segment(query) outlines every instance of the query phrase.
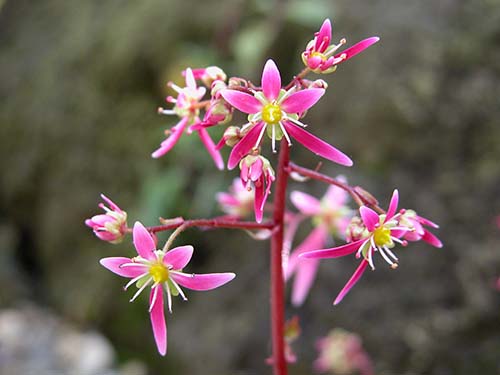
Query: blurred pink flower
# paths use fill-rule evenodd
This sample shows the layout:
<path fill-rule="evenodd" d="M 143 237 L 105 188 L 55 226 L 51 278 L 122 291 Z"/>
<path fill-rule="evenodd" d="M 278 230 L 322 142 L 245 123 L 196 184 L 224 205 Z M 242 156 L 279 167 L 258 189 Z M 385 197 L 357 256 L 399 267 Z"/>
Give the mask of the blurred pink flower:
<path fill-rule="evenodd" d="M 143 290 L 150 286 L 149 309 L 154 337 L 159 353 L 165 356 L 167 349 L 167 332 L 164 311 L 164 291 L 166 295 L 168 310 L 172 312 L 172 296 L 180 295 L 183 300 L 187 300 L 181 286 L 193 290 L 204 291 L 214 289 L 223 285 L 230 281 L 235 277 L 234 273 L 195 274 L 182 272 L 184 267 L 189 263 L 193 253 L 193 246 L 180 246 L 168 251 L 157 250 L 153 237 L 140 222 L 136 222 L 133 229 L 133 240 L 138 256 L 133 258 L 119 257 L 108 257 L 100 260 L 101 265 L 118 275 L 132 279 L 126 284 L 125 289 L 136 283 L 138 289 L 130 301 L 134 301 Z"/>
<path fill-rule="evenodd" d="M 362 261 L 353 275 L 341 291 L 334 301 L 334 306 L 339 303 L 362 276 L 368 265 L 374 270 L 373 253 L 377 251 L 392 268 L 397 268 L 398 259 L 390 249 L 395 246 L 395 242 L 399 243 L 406 247 L 406 242 L 399 239 L 411 229 L 399 225 L 398 221 L 400 214 L 395 215 L 398 203 L 398 191 L 394 190 L 387 213 L 380 215 L 371 209 L 365 206 L 360 207 L 359 212 L 366 230 L 365 237 L 338 247 L 305 252 L 299 256 L 308 259 L 314 259 L 335 258 L 349 255 L 355 252 L 357 258 L 363 257 Z"/>
<path fill-rule="evenodd" d="M 105 211 L 105 214 L 96 215 L 89 219 L 85 220 L 85 224 L 89 227 L 93 229 L 95 235 L 100 239 L 115 244 L 121 242 L 127 230 L 127 213 L 119 208 L 117 205 L 103 194 L 101 194 L 101 198 L 110 206 L 108 208 L 104 203 L 100 203 L 99 207 Z"/>
<path fill-rule="evenodd" d="M 248 155 L 240 161 L 240 176 L 242 184 L 247 190 L 254 190 L 254 209 L 256 221 L 260 223 L 263 217 L 264 206 L 270 192 L 272 182 L 275 180 L 275 174 L 269 162 L 265 157 L 258 155 Z"/>
<path fill-rule="evenodd" d="M 254 199 L 254 190 L 249 190 L 242 184 L 241 179 L 235 178 L 228 192 L 221 192 L 217 193 L 216 198 L 221 208 L 221 210 L 231 217 L 237 219 L 243 218 L 249 215 L 253 211 Z"/>
<path fill-rule="evenodd" d="M 200 109 L 200 102 L 206 92 L 206 88 L 202 87 L 197 87 L 196 81 L 192 71 L 189 67 L 185 72 L 186 87 L 182 88 L 171 82 L 168 85 L 178 93 L 177 98 L 167 97 L 167 101 L 174 104 L 173 109 L 169 110 L 160 107 L 157 113 L 168 115 L 177 115 L 181 120 L 173 127 L 165 133 L 167 137 L 161 144 L 159 148 L 151 154 L 153 158 L 158 158 L 164 155 L 172 149 L 185 131 L 192 133 L 191 129 L 185 130 L 190 125 L 192 127 L 202 122 L 199 117 Z M 197 127 L 195 131 L 198 135 L 218 168 L 222 170 L 224 167 L 224 163 L 220 154 L 205 128 L 201 127 Z"/>
<path fill-rule="evenodd" d="M 335 71 L 337 65 L 347 60 L 361 52 L 365 49 L 379 41 L 379 37 L 371 37 L 363 40 L 339 53 L 335 54 L 335 53 L 342 45 L 346 43 L 346 39 L 342 39 L 337 45 L 330 45 L 332 34 L 332 30 L 330 20 L 326 19 L 323 23 L 319 31 L 315 35 L 314 39 L 309 42 L 305 50 L 302 54 L 302 59 L 304 64 L 315 73 L 321 73 L 325 74 Z"/>
<path fill-rule="evenodd" d="M 327 336 L 322 338 L 317 341 L 318 358 L 314 362 L 313 366 L 316 371 L 322 373 L 328 372 L 339 375 L 349 375 L 354 373 L 358 373 L 362 375 L 374 375 L 372 362 L 362 345 L 362 341 L 358 335 L 349 332 L 342 329 L 334 329 Z"/>
<path fill-rule="evenodd" d="M 272 60 L 268 60 L 265 65 L 261 79 L 262 91 L 255 91 L 253 96 L 247 93 L 230 89 L 222 90 L 221 94 L 227 102 L 239 110 L 250 115 L 249 122 L 242 127 L 243 138 L 233 147 L 228 162 L 228 168 L 233 169 L 241 159 L 259 146 L 266 131 L 272 142 L 273 152 L 276 148 L 276 140 L 281 140 L 284 136 L 291 146 L 291 137 L 318 155 L 342 165 L 351 166 L 352 162 L 350 158 L 332 146 L 307 132 L 303 129 L 306 125 L 299 121 L 302 114 L 316 103 L 323 95 L 326 90 L 318 88 L 311 88 L 298 91 L 295 86 L 286 91 L 281 88 L 281 78 L 280 73 L 276 65 Z"/>
<path fill-rule="evenodd" d="M 319 259 L 307 259 L 299 258 L 299 255 L 307 251 L 323 248 L 331 241 L 332 234 L 343 239 L 346 228 L 352 215 L 352 211 L 347 205 L 349 196 L 346 191 L 338 187 L 332 185 L 328 189 L 326 193 L 320 201 L 311 195 L 298 191 L 293 191 L 290 197 L 292 202 L 303 217 L 311 217 L 315 227 L 302 243 L 292 252 L 284 270 L 285 281 L 295 275 L 292 291 L 292 302 L 295 306 L 299 306 L 303 304 L 315 279 L 319 263 Z M 339 177 L 339 179 L 345 181 L 344 177 Z"/>

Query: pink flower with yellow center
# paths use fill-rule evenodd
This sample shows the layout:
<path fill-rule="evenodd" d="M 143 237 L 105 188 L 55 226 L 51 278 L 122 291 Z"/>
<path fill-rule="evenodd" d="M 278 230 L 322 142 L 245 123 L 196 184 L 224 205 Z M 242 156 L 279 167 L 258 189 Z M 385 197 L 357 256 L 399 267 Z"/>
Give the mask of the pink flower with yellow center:
<path fill-rule="evenodd" d="M 220 91 L 223 98 L 230 104 L 242 112 L 249 114 L 249 122 L 242 127 L 243 138 L 233 147 L 228 162 L 228 168 L 233 169 L 240 160 L 260 145 L 265 132 L 271 138 L 273 151 L 276 149 L 275 143 L 285 137 L 290 146 L 292 138 L 318 155 L 342 165 L 350 166 L 353 164 L 350 158 L 332 146 L 302 129 L 307 126 L 299 121 L 300 116 L 315 104 L 323 95 L 326 90 L 319 88 L 310 88 L 297 91 L 297 87 L 293 87 L 287 91 L 281 88 L 281 78 L 278 68 L 272 60 L 268 60 L 265 65 L 261 79 L 262 91 L 256 89 L 252 95 L 237 90 L 227 89 Z"/>
<path fill-rule="evenodd" d="M 203 121 L 199 118 L 200 110 L 200 102 L 206 92 L 206 88 L 197 86 L 192 70 L 189 67 L 185 72 L 186 87 L 181 88 L 170 81 L 169 86 L 177 92 L 177 99 L 171 96 L 167 97 L 167 101 L 174 104 L 173 109 L 169 110 L 159 107 L 158 113 L 166 115 L 176 115 L 182 119 L 173 127 L 169 130 L 165 132 L 167 136 L 158 149 L 152 153 L 152 158 L 158 158 L 164 155 L 172 149 L 185 131 L 190 134 L 194 131 L 187 126 L 193 127 L 218 168 L 221 170 L 225 167 L 223 160 L 213 141 L 207 131 L 204 127 L 197 127 L 195 126 Z"/>
<path fill-rule="evenodd" d="M 121 209 L 112 201 L 103 194 L 101 194 L 101 198 L 110 206 L 108 208 L 104 203 L 100 203 L 99 207 L 105 211 L 105 214 L 96 215 L 89 219 L 85 220 L 85 224 L 89 227 L 93 229 L 94 233 L 99 239 L 115 244 L 120 243 L 127 231 L 127 213 Z"/>
<path fill-rule="evenodd" d="M 346 39 L 341 39 L 337 45 L 330 45 L 332 37 L 332 30 L 330 20 L 326 19 L 323 23 L 318 33 L 315 33 L 315 38 L 309 42 L 305 50 L 302 54 L 302 59 L 304 64 L 315 73 L 330 73 L 336 70 L 337 65 L 360 53 L 365 49 L 379 41 L 379 37 L 371 37 L 363 40 L 339 53 L 335 53 L 340 47 L 346 43 Z"/>
<path fill-rule="evenodd" d="M 291 297 L 292 302 L 295 306 L 299 306 L 303 304 L 316 277 L 319 264 L 319 259 L 307 259 L 299 258 L 300 254 L 313 250 L 325 247 L 332 241 L 332 234 L 342 239 L 353 211 L 346 205 L 349 198 L 348 193 L 344 190 L 332 185 L 328 189 L 324 197 L 320 200 L 308 194 L 298 191 L 293 191 L 290 196 L 292 202 L 303 217 L 310 217 L 315 227 L 311 232 L 292 252 L 284 269 L 285 280 L 289 280 L 294 275 L 294 280 Z M 342 177 L 337 178 L 343 182 L 346 180 Z"/>
<path fill-rule="evenodd" d="M 403 238 L 409 241 L 417 241 L 422 240 L 430 244 L 435 247 L 439 248 L 444 247 L 442 243 L 434 234 L 429 231 L 426 227 L 439 228 L 439 225 L 427 219 L 420 216 L 413 210 L 406 209 L 405 211 L 403 208 L 400 212 L 399 224 L 403 226 L 408 227 L 410 230 L 405 234 Z"/>
<path fill-rule="evenodd" d="M 364 225 L 366 228 L 366 233 L 363 238 L 341 246 L 328 249 L 324 249 L 305 252 L 299 256 L 308 259 L 316 259 L 335 258 L 349 255 L 356 252 L 356 258 L 364 257 L 351 278 L 344 287 L 334 301 L 334 306 L 339 303 L 362 276 L 368 265 L 374 270 L 373 255 L 377 251 L 392 269 L 397 268 L 398 257 L 390 250 L 398 243 L 406 246 L 407 242 L 400 239 L 410 228 L 399 225 L 398 221 L 400 213 L 396 214 L 398 202 L 398 191 L 394 190 L 387 213 L 379 215 L 371 209 L 365 206 L 360 207 L 359 212 Z"/>
<path fill-rule="evenodd" d="M 132 279 L 126 284 L 125 290 L 135 283 L 138 289 L 130 301 L 134 301 L 146 288 L 150 289 L 149 301 L 150 305 L 149 310 L 155 341 L 160 354 L 165 356 L 167 349 L 167 333 L 164 310 L 164 296 L 166 294 L 168 310 L 172 313 L 172 297 L 180 295 L 183 300 L 188 300 L 180 286 L 193 290 L 202 291 L 214 289 L 223 285 L 235 278 L 235 273 L 192 274 L 183 272 L 183 268 L 189 263 L 193 253 L 193 246 L 182 246 L 169 250 L 156 250 L 156 245 L 152 236 L 140 222 L 136 222 L 133 229 L 133 240 L 138 256 L 133 258 L 119 257 L 108 257 L 100 260 L 101 265 L 118 275 Z"/>

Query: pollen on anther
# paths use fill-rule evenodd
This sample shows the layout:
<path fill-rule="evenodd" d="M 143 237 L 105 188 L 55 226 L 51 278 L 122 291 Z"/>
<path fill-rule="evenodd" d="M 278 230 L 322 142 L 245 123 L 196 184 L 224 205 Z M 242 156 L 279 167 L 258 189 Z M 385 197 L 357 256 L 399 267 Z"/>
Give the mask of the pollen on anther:
<path fill-rule="evenodd" d="M 393 270 L 398 268 L 398 264 L 396 263 L 392 263 L 394 264 L 391 264 L 390 268 L 393 269 Z"/>

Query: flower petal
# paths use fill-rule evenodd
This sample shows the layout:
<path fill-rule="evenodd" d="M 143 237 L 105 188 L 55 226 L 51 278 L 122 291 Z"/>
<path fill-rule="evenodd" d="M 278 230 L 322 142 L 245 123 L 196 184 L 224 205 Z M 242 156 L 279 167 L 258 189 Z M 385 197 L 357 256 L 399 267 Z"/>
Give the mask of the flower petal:
<path fill-rule="evenodd" d="M 301 259 L 298 267 L 295 274 L 294 281 L 291 298 L 292 304 L 297 307 L 303 304 L 316 277 L 317 271 L 320 261 L 317 259 Z"/>
<path fill-rule="evenodd" d="M 121 257 L 109 257 L 100 259 L 99 263 L 106 268 L 116 274 L 124 277 L 133 278 L 145 273 L 147 273 L 148 270 L 146 266 L 141 264 L 137 264 L 137 266 L 133 266 L 121 267 L 124 263 L 130 263 L 134 262 L 129 258 Z"/>
<path fill-rule="evenodd" d="M 341 165 L 348 166 L 352 166 L 353 164 L 352 160 L 346 155 L 334 147 L 297 126 L 285 120 L 283 123 L 289 135 L 304 146 L 314 153 Z"/>
<path fill-rule="evenodd" d="M 166 139 L 162 142 L 160 147 L 150 155 L 154 158 L 158 158 L 164 155 L 173 148 L 180 138 L 184 132 L 184 130 L 188 122 L 188 118 L 184 116 L 178 124 L 171 128 L 171 132 Z"/>
<path fill-rule="evenodd" d="M 325 226 L 321 225 L 311 231 L 309 235 L 293 250 L 290 256 L 287 267 L 284 270 L 284 275 L 285 281 L 289 279 L 296 269 L 298 269 L 304 260 L 303 258 L 299 259 L 300 254 L 304 253 L 304 252 L 318 249 L 323 247 L 327 240 L 329 235 L 327 230 Z"/>
<path fill-rule="evenodd" d="M 196 90 L 197 88 L 197 87 L 195 79 L 193 72 L 191 68 L 187 68 L 185 71 L 185 73 L 186 87 L 187 87 L 191 90 Z"/>
<path fill-rule="evenodd" d="M 395 189 L 391 198 L 391 199 L 388 210 L 387 211 L 385 222 L 386 222 L 391 219 L 394 215 L 397 209 L 399 198 L 398 191 L 399 190 Z"/>
<path fill-rule="evenodd" d="M 333 304 L 336 305 L 340 303 L 347 294 L 352 288 L 359 280 L 368 266 L 368 263 L 364 258 L 350 279 L 338 295 L 335 300 Z"/>
<path fill-rule="evenodd" d="M 281 79 L 279 71 L 276 65 L 273 60 L 269 59 L 266 63 L 263 70 L 261 82 L 263 92 L 266 98 L 270 101 L 276 100 L 278 98 L 281 88 Z"/>
<path fill-rule="evenodd" d="M 267 196 L 265 188 L 262 183 L 257 186 L 255 186 L 254 189 L 255 193 L 254 198 L 254 207 L 255 219 L 257 223 L 261 223 L 263 218 L 263 207 L 264 207 Z"/>
<path fill-rule="evenodd" d="M 363 51 L 365 49 L 369 47 L 379 41 L 381 39 L 378 37 L 371 37 L 361 41 L 350 47 L 339 53 L 333 57 L 338 58 L 343 54 L 347 56 L 342 60 L 345 61 L 349 59 Z"/>
<path fill-rule="evenodd" d="M 228 162 L 228 169 L 230 170 L 235 168 L 241 159 L 249 153 L 252 148 L 256 146 L 256 142 L 258 141 L 260 133 L 265 125 L 265 122 L 260 122 L 253 127 L 233 148 L 230 154 Z"/>
<path fill-rule="evenodd" d="M 299 258 L 314 259 L 335 258 L 344 256 L 349 255 L 353 253 L 358 250 L 361 245 L 366 241 L 366 239 L 362 239 L 357 241 L 333 248 L 310 251 L 305 252 L 299 256 Z"/>
<path fill-rule="evenodd" d="M 254 114 L 260 112 L 262 108 L 262 104 L 252 95 L 235 90 L 227 89 L 221 91 L 221 94 L 226 101 L 234 107 L 243 112 L 250 114 Z"/>
<path fill-rule="evenodd" d="M 437 248 L 442 248 L 443 246 L 442 242 L 433 234 L 430 232 L 426 230 L 422 238 L 423 240 Z"/>
<path fill-rule="evenodd" d="M 222 273 L 200 274 L 192 274 L 172 273 L 171 278 L 180 285 L 190 289 L 200 291 L 204 291 L 214 289 L 223 285 L 227 283 L 233 279 L 236 275 L 233 273 Z"/>
<path fill-rule="evenodd" d="M 210 136 L 205 128 L 201 128 L 198 130 L 198 134 L 202 142 L 212 158 L 215 163 L 216 167 L 220 170 L 224 170 L 224 162 L 220 153 L 217 149 L 215 145 Z"/>
<path fill-rule="evenodd" d="M 185 246 L 181 246 L 167 251 L 163 259 L 163 264 L 172 266 L 172 270 L 180 270 L 184 268 L 189 262 L 192 256 L 194 250 L 193 246 L 187 245 Z"/>
<path fill-rule="evenodd" d="M 344 206 L 347 202 L 349 198 L 349 194 L 343 189 L 335 185 L 331 185 L 327 190 L 321 201 L 325 203 L 328 207 L 337 209 L 338 208 Z M 337 176 L 337 180 L 343 183 L 348 182 L 344 176 Z"/>
<path fill-rule="evenodd" d="M 163 292 L 161 284 L 157 286 L 151 290 L 150 297 L 150 305 L 153 301 L 153 297 L 156 292 L 156 297 L 154 302 L 154 306 L 151 308 L 150 317 L 154 336 L 158 351 L 163 357 L 167 351 L 167 330 L 164 311 Z"/>
<path fill-rule="evenodd" d="M 361 218 L 362 218 L 364 224 L 368 230 L 368 231 L 372 232 L 380 222 L 380 220 L 379 216 L 376 212 L 369 208 L 365 206 L 361 206 L 359 210 Z"/>
<path fill-rule="evenodd" d="M 103 194 L 100 194 L 101 198 L 108 204 L 110 208 L 114 211 L 122 212 L 122 211 L 113 201 Z"/>
<path fill-rule="evenodd" d="M 430 220 L 420 216 L 417 216 L 417 222 L 418 220 L 421 224 L 433 227 L 434 228 L 439 228 L 439 225 L 435 223 Z"/>
<path fill-rule="evenodd" d="M 312 88 L 310 89 L 305 89 L 294 93 L 287 97 L 281 104 L 281 108 L 287 113 L 301 113 L 307 110 L 313 106 L 324 94 L 326 90 L 319 88 Z"/>
<path fill-rule="evenodd" d="M 313 216 L 319 213 L 320 209 L 321 209 L 320 205 L 320 201 L 316 198 L 306 193 L 298 191 L 292 191 L 290 195 L 290 199 L 297 209 L 302 213 L 309 216 Z"/>
<path fill-rule="evenodd" d="M 154 253 L 153 253 L 156 249 L 156 245 L 154 240 L 151 235 L 143 225 L 143 224 L 137 221 L 134 225 L 133 230 L 133 242 L 138 254 L 143 258 L 148 260 L 152 260 L 156 259 Z"/>

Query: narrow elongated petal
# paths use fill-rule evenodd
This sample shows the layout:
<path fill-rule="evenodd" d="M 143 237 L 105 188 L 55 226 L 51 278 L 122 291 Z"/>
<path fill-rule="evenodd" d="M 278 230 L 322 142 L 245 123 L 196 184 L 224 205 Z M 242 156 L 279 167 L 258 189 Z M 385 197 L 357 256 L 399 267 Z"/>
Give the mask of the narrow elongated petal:
<path fill-rule="evenodd" d="M 103 194 L 100 194 L 101 198 L 108 204 L 110 208 L 114 211 L 122 212 L 122 211 L 113 201 Z"/>
<path fill-rule="evenodd" d="M 320 52 L 324 52 L 330 43 L 332 32 L 330 19 L 326 19 L 323 23 L 316 37 L 315 42 L 315 50 Z"/>
<path fill-rule="evenodd" d="M 348 166 L 352 166 L 353 164 L 352 160 L 346 155 L 334 147 L 297 126 L 285 120 L 283 123 L 289 135 L 314 153 L 341 165 Z"/>
<path fill-rule="evenodd" d="M 291 301 L 294 306 L 301 306 L 304 302 L 315 279 L 320 261 L 317 259 L 302 259 L 298 268 L 295 274 L 294 281 L 291 298 Z"/>
<path fill-rule="evenodd" d="M 265 122 L 260 122 L 253 127 L 233 148 L 230 154 L 228 162 L 228 169 L 234 169 L 238 164 L 241 159 L 249 153 L 252 148 L 256 146 L 260 133 L 265 125 Z"/>
<path fill-rule="evenodd" d="M 262 104 L 253 96 L 236 90 L 226 89 L 221 91 L 221 94 L 226 101 L 234 107 L 243 112 L 250 114 L 254 114 L 260 112 L 262 108 Z"/>
<path fill-rule="evenodd" d="M 150 155 L 154 158 L 158 158 L 164 155 L 173 148 L 180 138 L 184 132 L 184 130 L 188 122 L 188 118 L 184 116 L 178 124 L 171 129 L 171 133 L 169 135 L 161 144 L 160 148 L 159 148 Z"/>
<path fill-rule="evenodd" d="M 349 255 L 357 251 L 362 244 L 367 239 L 362 239 L 357 241 L 356 241 L 337 247 L 327 249 L 323 249 L 305 252 L 299 256 L 299 258 L 314 259 L 335 258 L 344 256 Z"/>
<path fill-rule="evenodd" d="M 368 231 L 372 232 L 375 228 L 378 223 L 379 225 L 379 216 L 376 212 L 369 208 L 365 206 L 361 206 L 359 210 L 362 219 L 364 224 L 368 230 Z"/>
<path fill-rule="evenodd" d="M 186 86 L 191 90 L 196 90 L 197 88 L 195 78 L 193 72 L 191 68 L 187 68 L 185 71 Z"/>
<path fill-rule="evenodd" d="M 311 216 L 315 215 L 319 213 L 321 208 L 320 205 L 320 201 L 316 198 L 306 193 L 298 191 L 293 191 L 290 195 L 290 199 L 297 209 L 302 213 L 306 215 Z"/>
<path fill-rule="evenodd" d="M 222 273 L 200 274 L 186 274 L 172 273 L 171 275 L 172 279 L 180 285 L 193 290 L 202 291 L 211 290 L 221 286 L 227 283 L 233 279 L 236 275 L 233 273 Z"/>
<path fill-rule="evenodd" d="M 153 301 L 153 297 L 156 292 L 154 303 L 151 309 L 150 316 L 152 327 L 153 332 L 158 351 L 163 357 L 167 351 L 167 330 L 164 312 L 163 291 L 161 285 L 158 285 L 152 289 L 150 295 L 150 306 Z"/>
<path fill-rule="evenodd" d="M 372 37 L 365 39 L 348 48 L 333 57 L 337 58 L 344 54 L 346 55 L 345 61 L 358 54 L 370 46 L 374 44 L 380 40 L 380 38 L 378 37 Z"/>
<path fill-rule="evenodd" d="M 281 104 L 281 108 L 287 113 L 301 113 L 307 110 L 313 106 L 324 94 L 326 90 L 319 88 L 310 88 L 312 89 L 307 89 L 296 92 L 287 97 Z"/>
<path fill-rule="evenodd" d="M 151 235 L 147 230 L 141 223 L 137 221 L 134 225 L 133 230 L 133 242 L 136 249 L 139 255 L 143 258 L 149 260 L 154 260 L 155 257 L 153 252 L 157 249 L 154 241 Z"/>
<path fill-rule="evenodd" d="M 120 257 L 108 257 L 100 259 L 99 263 L 106 268 L 116 274 L 124 277 L 133 278 L 138 276 L 147 272 L 148 270 L 146 266 L 141 264 L 137 264 L 137 266 L 120 267 L 124 264 L 133 262 L 130 258 Z"/>
<path fill-rule="evenodd" d="M 399 198 L 398 190 L 396 189 L 395 189 L 391 198 L 391 200 L 387 212 L 385 221 L 387 222 L 389 220 L 393 217 L 397 209 Z"/>
<path fill-rule="evenodd" d="M 430 232 L 426 230 L 422 238 L 423 240 L 432 245 L 438 248 L 442 248 L 443 246 L 442 242 L 433 234 Z"/>
<path fill-rule="evenodd" d="M 224 162 L 220 153 L 217 149 L 216 146 L 205 128 L 201 128 L 198 130 L 198 134 L 202 142 L 212 158 L 216 166 L 219 170 L 223 170 L 224 168 Z"/>
<path fill-rule="evenodd" d="M 364 258 L 350 279 L 338 295 L 335 300 L 333 304 L 336 305 L 340 303 L 347 294 L 352 288 L 359 280 L 368 266 L 368 263 Z"/>
<path fill-rule="evenodd" d="M 331 185 L 326 192 L 322 199 L 329 207 L 333 208 L 337 208 L 346 205 L 349 198 L 349 193 L 337 186 Z M 337 176 L 336 180 L 344 183 L 348 182 L 344 176 Z"/>
<path fill-rule="evenodd" d="M 267 196 L 265 193 L 265 188 L 263 183 L 262 183 L 257 186 L 255 186 L 254 191 L 255 191 L 254 200 L 254 208 L 255 218 L 256 222 L 261 223 L 263 218 L 263 209 Z"/>
<path fill-rule="evenodd" d="M 172 266 L 172 269 L 176 270 L 180 270 L 184 268 L 189 262 L 192 256 L 194 250 L 192 246 L 189 245 L 177 247 L 168 251 L 165 255 L 163 259 L 163 264 Z"/>
<path fill-rule="evenodd" d="M 417 219 L 421 224 L 433 227 L 434 228 L 439 228 L 439 225 L 435 223 L 428 219 L 424 218 L 420 216 L 417 216 Z"/>
<path fill-rule="evenodd" d="M 266 97 L 270 102 L 278 98 L 281 88 L 281 79 L 279 71 L 276 65 L 273 60 L 269 59 L 266 63 L 264 67 L 261 82 L 263 92 Z"/>

